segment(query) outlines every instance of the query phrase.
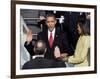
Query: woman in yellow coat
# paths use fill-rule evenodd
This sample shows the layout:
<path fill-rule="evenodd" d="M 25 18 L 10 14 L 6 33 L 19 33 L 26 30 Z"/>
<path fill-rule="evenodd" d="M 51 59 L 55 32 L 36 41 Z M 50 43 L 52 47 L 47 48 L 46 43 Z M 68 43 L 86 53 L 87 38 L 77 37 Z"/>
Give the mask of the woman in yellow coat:
<path fill-rule="evenodd" d="M 89 26 L 90 28 L 90 24 L 88 20 L 84 21 L 79 21 L 77 24 L 77 30 L 80 35 L 80 36 L 77 43 L 74 55 L 65 57 L 64 59 L 63 57 L 63 60 L 74 65 L 76 67 L 89 66 L 90 62 L 87 60 L 91 59 L 87 57 L 90 57 L 87 55 L 90 55 L 90 50 L 89 52 L 90 46 L 90 30 Z"/>

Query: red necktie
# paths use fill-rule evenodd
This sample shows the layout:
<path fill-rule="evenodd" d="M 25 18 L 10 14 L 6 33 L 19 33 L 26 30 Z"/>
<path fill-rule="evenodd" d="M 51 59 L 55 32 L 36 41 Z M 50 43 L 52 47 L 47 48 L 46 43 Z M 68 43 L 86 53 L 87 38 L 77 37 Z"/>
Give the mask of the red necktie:
<path fill-rule="evenodd" d="M 49 40 L 50 48 L 52 48 L 53 42 L 52 32 L 50 32 L 50 36 Z"/>

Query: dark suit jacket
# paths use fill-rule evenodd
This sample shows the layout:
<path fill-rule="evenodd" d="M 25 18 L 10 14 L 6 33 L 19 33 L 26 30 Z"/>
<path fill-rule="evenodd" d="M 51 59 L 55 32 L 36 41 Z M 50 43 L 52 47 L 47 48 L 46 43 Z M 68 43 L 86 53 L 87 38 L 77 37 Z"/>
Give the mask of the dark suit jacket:
<path fill-rule="evenodd" d="M 62 67 L 66 67 L 64 62 L 60 61 L 56 61 L 51 59 L 47 59 L 42 57 L 36 57 L 36 58 L 31 60 L 27 62 L 23 65 L 22 69 L 33 69 L 46 68 L 51 68 Z"/>
<path fill-rule="evenodd" d="M 70 49 L 68 44 L 67 35 L 65 35 L 65 33 L 57 31 L 56 29 L 55 34 L 55 35 L 52 48 L 50 48 L 50 47 L 48 39 L 48 30 L 41 32 L 38 34 L 38 39 L 36 40 L 43 40 L 45 42 L 47 47 L 47 51 L 45 55 L 45 58 L 49 58 L 50 59 L 54 58 L 54 50 L 55 46 L 58 46 L 60 49 L 61 54 L 62 53 L 66 53 L 65 52 L 69 54 L 70 55 L 72 55 L 72 53 L 70 53 L 70 50 L 72 49 Z M 34 55 L 33 50 L 33 46 L 32 41 L 28 46 L 26 42 L 25 41 L 25 46 L 28 51 L 30 54 L 30 55 Z"/>

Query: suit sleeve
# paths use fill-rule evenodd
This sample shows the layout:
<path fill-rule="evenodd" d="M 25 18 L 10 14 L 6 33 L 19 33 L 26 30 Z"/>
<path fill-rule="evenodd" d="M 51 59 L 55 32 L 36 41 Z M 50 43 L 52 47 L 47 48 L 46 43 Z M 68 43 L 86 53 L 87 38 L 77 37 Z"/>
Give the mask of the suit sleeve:
<path fill-rule="evenodd" d="M 64 62 L 60 60 L 56 60 L 53 64 L 55 68 L 60 67 L 66 67 L 65 62 Z"/>
<path fill-rule="evenodd" d="M 25 42 L 24 46 L 32 57 L 34 55 L 34 51 L 33 50 L 34 46 L 33 46 L 31 41 L 28 45 L 27 42 Z"/>
<path fill-rule="evenodd" d="M 64 53 L 68 53 L 68 55 L 72 55 L 73 53 L 70 47 L 69 46 L 67 35 L 64 33 L 60 36 L 60 41 L 61 45 L 60 49 L 61 47 L 61 52 Z"/>

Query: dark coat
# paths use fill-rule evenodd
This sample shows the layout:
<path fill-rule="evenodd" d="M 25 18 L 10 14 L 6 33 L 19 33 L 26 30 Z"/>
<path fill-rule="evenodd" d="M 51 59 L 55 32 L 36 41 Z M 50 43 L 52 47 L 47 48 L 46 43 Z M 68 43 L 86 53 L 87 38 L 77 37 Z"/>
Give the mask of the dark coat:
<path fill-rule="evenodd" d="M 36 57 L 36 58 L 31 60 L 27 62 L 23 65 L 22 69 L 33 69 L 46 68 L 51 68 L 62 67 L 66 67 L 64 62 L 60 61 L 56 61 L 51 59 L 47 59 L 42 57 Z"/>

